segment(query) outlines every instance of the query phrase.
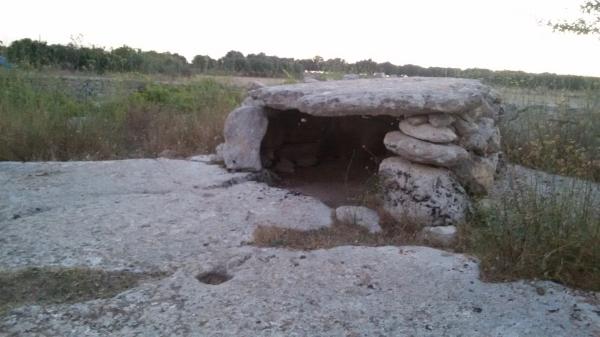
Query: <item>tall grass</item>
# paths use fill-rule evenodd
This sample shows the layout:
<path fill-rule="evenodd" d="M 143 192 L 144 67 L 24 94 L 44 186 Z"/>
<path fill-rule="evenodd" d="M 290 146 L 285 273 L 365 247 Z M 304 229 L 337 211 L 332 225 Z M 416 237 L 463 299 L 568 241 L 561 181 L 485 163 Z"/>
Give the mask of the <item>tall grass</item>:
<path fill-rule="evenodd" d="M 138 91 L 116 90 L 117 94 L 102 98 L 78 99 L 58 81 L 45 79 L 45 85 L 40 85 L 31 76 L 15 71 L 0 70 L 0 160 L 90 160 L 156 156 L 166 149 L 180 156 L 209 152 L 220 142 L 223 123 L 228 112 L 239 104 L 243 96 L 243 90 L 208 79 L 182 85 L 147 83 Z"/>
<path fill-rule="evenodd" d="M 579 180 L 509 167 L 503 178 L 504 187 L 501 192 L 476 204 L 474 215 L 466 226 L 461 227 L 462 248 L 480 257 L 482 273 L 486 279 L 498 281 L 520 279 L 546 279 L 585 289 L 600 290 L 600 186 L 596 183 L 600 181 L 600 95 L 594 92 L 585 92 L 537 90 L 517 91 L 513 89 L 503 93 L 506 102 L 512 107 L 500 121 L 503 151 L 508 161 L 531 168 L 560 175 L 583 178 Z"/>
<path fill-rule="evenodd" d="M 528 183 L 524 183 L 511 176 L 508 187 L 499 197 L 478 204 L 474 218 L 462 229 L 465 248 L 480 257 L 483 275 L 492 280 L 511 280 L 521 278 L 535 278 L 553 280 L 565 284 L 587 289 L 600 290 L 600 189 L 593 182 L 578 180 L 560 180 L 556 177 L 550 178 L 544 175 L 532 177 Z"/>
<path fill-rule="evenodd" d="M 600 95 L 591 92 L 563 93 L 548 92 L 544 93 L 537 92 L 529 95 L 522 94 L 518 96 L 514 93 L 508 96 L 509 101 L 517 104 L 516 110 L 502 119 L 500 125 L 502 136 L 502 143 L 503 151 L 509 161 L 515 163 L 553 173 L 577 177 L 600 182 Z"/>

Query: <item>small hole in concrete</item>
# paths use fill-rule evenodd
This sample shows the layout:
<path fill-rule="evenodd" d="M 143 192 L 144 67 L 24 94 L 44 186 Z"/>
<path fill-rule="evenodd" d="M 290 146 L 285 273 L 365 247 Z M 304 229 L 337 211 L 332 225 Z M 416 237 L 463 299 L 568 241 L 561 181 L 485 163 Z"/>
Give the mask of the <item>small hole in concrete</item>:
<path fill-rule="evenodd" d="M 221 284 L 228 281 L 232 279 L 232 276 L 223 271 L 217 271 L 219 270 L 215 271 L 212 271 L 204 273 L 202 273 L 196 276 L 197 280 L 203 283 L 211 285 L 216 285 Z"/>

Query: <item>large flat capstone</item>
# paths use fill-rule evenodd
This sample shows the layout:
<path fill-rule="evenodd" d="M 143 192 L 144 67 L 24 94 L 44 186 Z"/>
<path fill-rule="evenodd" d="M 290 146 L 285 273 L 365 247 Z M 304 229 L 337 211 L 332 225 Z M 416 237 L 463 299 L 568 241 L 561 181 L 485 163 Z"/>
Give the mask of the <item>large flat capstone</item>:
<path fill-rule="evenodd" d="M 403 116 L 442 113 L 457 114 L 478 108 L 484 101 L 494 102 L 496 97 L 489 87 L 476 80 L 452 78 L 440 78 L 409 77 L 405 78 L 373 79 L 364 79 L 348 81 L 334 81 L 294 84 L 260 88 L 250 92 L 250 96 L 256 101 L 268 107 L 279 110 L 296 110 L 316 116 L 375 115 Z"/>

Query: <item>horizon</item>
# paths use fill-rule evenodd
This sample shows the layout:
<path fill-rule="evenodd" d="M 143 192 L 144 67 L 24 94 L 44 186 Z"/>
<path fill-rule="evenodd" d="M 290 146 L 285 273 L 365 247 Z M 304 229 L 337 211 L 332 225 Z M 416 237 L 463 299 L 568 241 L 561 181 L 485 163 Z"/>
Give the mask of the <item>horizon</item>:
<path fill-rule="evenodd" d="M 553 32 L 544 22 L 576 17 L 579 13 L 578 5 L 565 0 L 544 1 L 534 0 L 523 3 L 516 0 L 490 2 L 485 4 L 470 0 L 448 3 L 432 0 L 408 4 L 388 4 L 382 0 L 371 1 L 368 7 L 357 6 L 357 2 L 331 3 L 306 2 L 290 11 L 278 1 L 264 0 L 250 4 L 231 0 L 215 3 L 186 5 L 184 1 L 172 1 L 168 7 L 156 1 L 144 3 L 144 9 L 137 8 L 136 2 L 122 3 L 107 1 L 96 7 L 93 19 L 87 9 L 71 0 L 51 2 L 27 1 L 5 5 L 7 16 L 0 24 L 0 39 L 7 47 L 14 40 L 29 38 L 53 44 L 66 44 L 73 42 L 85 46 L 98 46 L 109 50 L 125 45 L 138 49 L 181 54 L 190 62 L 195 55 L 208 55 L 217 60 L 231 50 L 241 51 L 244 55 L 261 53 L 295 59 L 310 59 L 318 55 L 325 59 L 340 58 L 352 63 L 369 58 L 378 63 L 390 62 L 396 65 L 414 64 L 422 67 L 475 68 L 600 77 L 600 68 L 596 61 L 600 55 L 600 40 L 596 37 Z M 114 11 L 116 4 L 124 10 Z M 212 13 L 196 17 L 195 13 Z"/>

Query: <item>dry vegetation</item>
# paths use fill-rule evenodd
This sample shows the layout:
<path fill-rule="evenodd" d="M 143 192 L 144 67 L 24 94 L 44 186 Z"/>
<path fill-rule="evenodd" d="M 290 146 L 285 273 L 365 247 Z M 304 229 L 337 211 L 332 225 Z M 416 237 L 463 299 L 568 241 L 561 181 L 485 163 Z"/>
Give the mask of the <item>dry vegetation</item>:
<path fill-rule="evenodd" d="M 503 151 L 509 161 L 540 170 L 563 175 L 578 177 L 593 181 L 600 182 L 600 95 L 595 91 L 571 91 L 531 89 L 519 91 L 514 89 L 503 88 L 502 92 L 506 102 L 514 107 L 514 111 L 510 112 L 502 119 L 500 124 L 502 135 Z"/>
<path fill-rule="evenodd" d="M 126 289 L 136 286 L 140 281 L 166 276 L 162 273 L 144 274 L 122 271 L 107 271 L 82 268 L 28 268 L 14 272 L 0 272 L 0 315 L 12 308 L 29 303 L 43 304 L 62 303 L 72 303 L 101 298 L 110 298 Z"/>
<path fill-rule="evenodd" d="M 80 99 L 68 92 L 57 79 L 42 86 L 35 84 L 35 79 L 17 72 L 0 70 L 0 160 L 30 161 L 35 160 L 94 160 L 145 157 L 155 157 L 166 150 L 177 156 L 185 156 L 193 154 L 210 152 L 222 139 L 223 122 L 229 111 L 240 103 L 244 90 L 208 79 L 177 85 L 144 83 L 139 91 L 115 90 L 117 94 L 107 97 Z"/>
<path fill-rule="evenodd" d="M 374 234 L 369 232 L 363 227 L 348 223 L 335 222 L 332 227 L 308 231 L 304 231 L 280 228 L 275 224 L 267 224 L 257 227 L 253 234 L 253 244 L 262 247 L 283 247 L 301 250 L 311 250 L 346 245 L 369 246 L 402 245 L 411 245 L 418 244 L 417 232 L 415 226 L 398 224 L 390 215 L 380 210 L 382 232 Z"/>
<path fill-rule="evenodd" d="M 470 222 L 461 228 L 461 248 L 480 257 L 483 276 L 489 280 L 499 281 L 526 278 L 538 278 L 551 280 L 585 289 L 600 290 L 600 197 L 591 182 L 576 181 L 567 185 L 558 183 L 526 185 L 515 183 L 511 184 L 511 189 L 497 198 L 480 202 Z"/>
<path fill-rule="evenodd" d="M 600 290 L 600 197 L 594 192 L 600 179 L 600 97 L 596 92 L 531 89 L 524 91 L 503 88 L 505 101 L 516 106 L 516 111 L 501 120 L 503 151 L 509 161 L 532 168 L 556 174 L 581 178 L 573 181 L 567 186 L 553 179 L 538 177 L 528 184 L 523 185 L 508 178 L 512 188 L 495 197 L 491 207 L 480 202 L 468 224 L 460 228 L 461 243 L 459 248 L 475 255 L 481 259 L 482 275 L 485 279 L 497 281 L 531 278 L 545 279 L 585 289 Z"/>

